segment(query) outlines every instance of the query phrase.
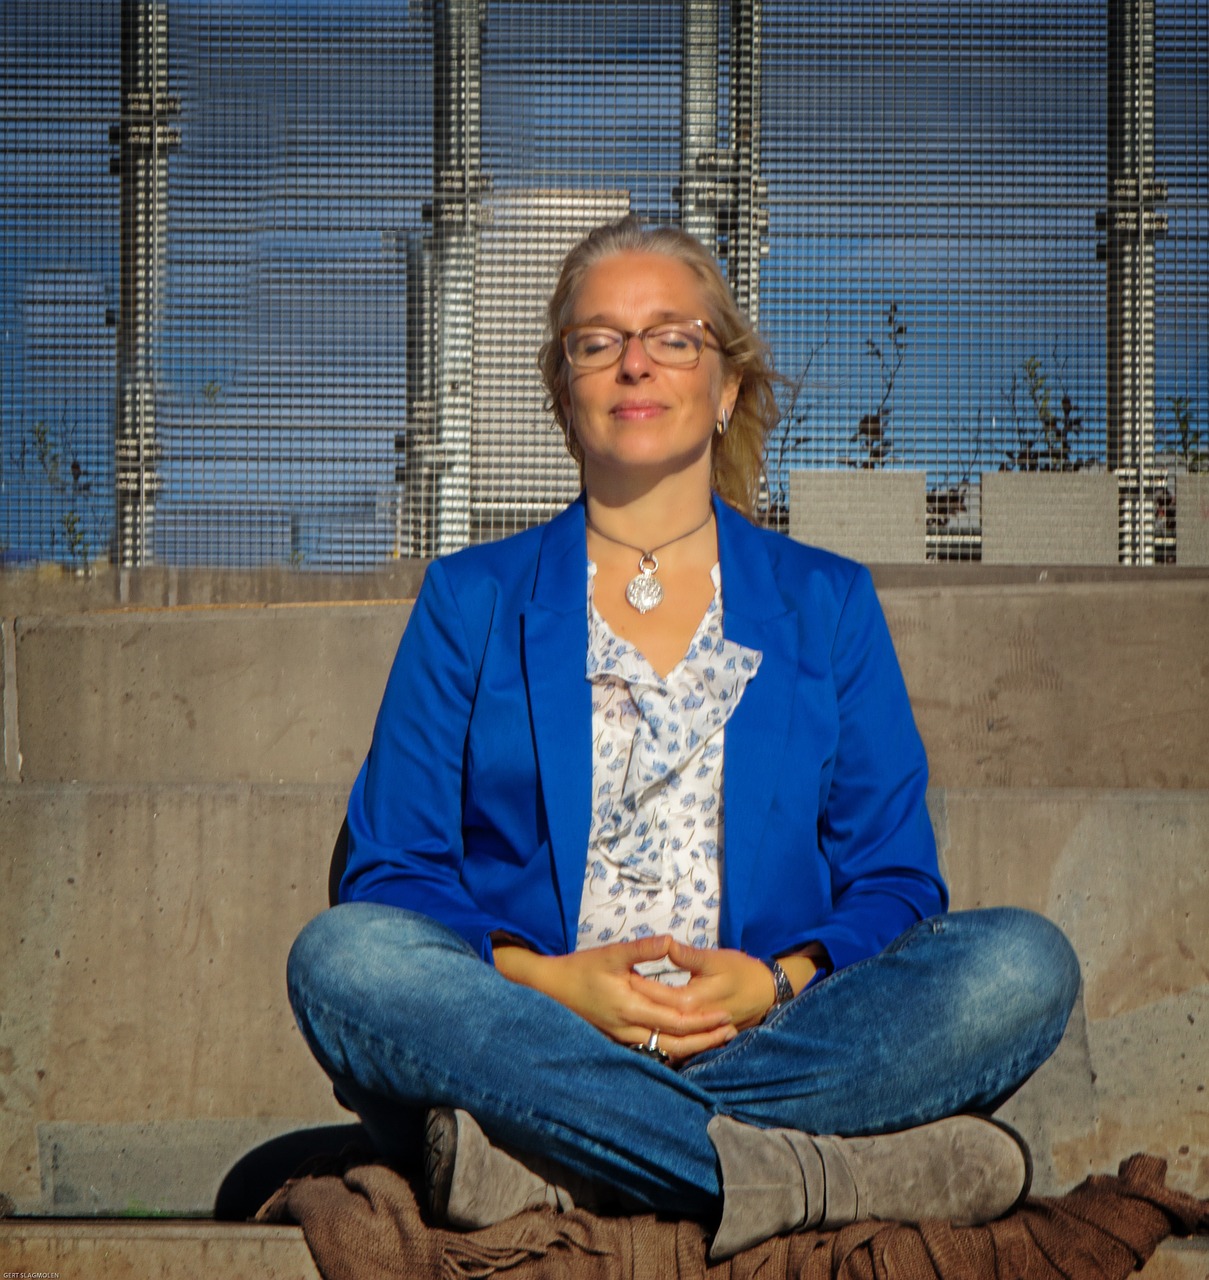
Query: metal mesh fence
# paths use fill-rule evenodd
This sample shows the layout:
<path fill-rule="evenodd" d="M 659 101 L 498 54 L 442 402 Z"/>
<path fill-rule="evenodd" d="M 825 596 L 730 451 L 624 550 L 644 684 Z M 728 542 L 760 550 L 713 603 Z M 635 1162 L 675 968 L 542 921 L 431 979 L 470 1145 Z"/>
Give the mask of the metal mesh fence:
<path fill-rule="evenodd" d="M 560 257 L 587 228 L 626 212 L 685 226 L 716 250 L 785 374 L 783 423 L 770 448 L 763 517 L 801 537 L 867 558 L 1205 563 L 1209 549 L 1209 0 L 1020 3 L 743 0 L 602 6 L 577 0 L 43 0 L 3 7 L 0 139 L 0 546 L 5 560 L 368 568 L 398 555 L 437 554 L 548 518 L 578 487 L 535 370 L 544 306 Z"/>

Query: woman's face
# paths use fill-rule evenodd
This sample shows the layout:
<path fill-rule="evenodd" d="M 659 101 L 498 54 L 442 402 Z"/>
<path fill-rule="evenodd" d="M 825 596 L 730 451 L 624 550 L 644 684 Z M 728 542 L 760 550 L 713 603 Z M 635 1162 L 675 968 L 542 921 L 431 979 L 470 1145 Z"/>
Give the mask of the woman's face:
<path fill-rule="evenodd" d="M 694 368 L 670 367 L 652 362 L 638 339 L 628 341 L 619 362 L 609 368 L 589 371 L 567 367 L 568 380 L 564 403 L 584 457 L 584 477 L 588 485 L 607 474 L 643 474 L 650 478 L 696 468 L 702 471 L 708 486 L 712 435 L 723 410 L 731 414 L 738 391 L 739 378 L 727 373 L 711 333 Z M 702 288 L 693 270 L 680 260 L 660 254 L 625 252 L 602 261 L 586 273 L 572 307 L 570 324 L 594 323 L 633 333 L 668 319 L 707 319 L 709 314 Z"/>

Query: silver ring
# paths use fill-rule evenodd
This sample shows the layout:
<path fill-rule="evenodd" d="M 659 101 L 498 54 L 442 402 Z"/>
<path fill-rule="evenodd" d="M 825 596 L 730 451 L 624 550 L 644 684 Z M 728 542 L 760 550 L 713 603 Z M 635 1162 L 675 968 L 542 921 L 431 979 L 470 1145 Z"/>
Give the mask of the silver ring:
<path fill-rule="evenodd" d="M 661 1033 L 659 1029 L 654 1029 L 645 1043 L 639 1042 L 629 1046 L 636 1052 L 653 1057 L 665 1064 L 670 1061 L 670 1056 L 666 1051 L 659 1047 L 658 1041 Z"/>

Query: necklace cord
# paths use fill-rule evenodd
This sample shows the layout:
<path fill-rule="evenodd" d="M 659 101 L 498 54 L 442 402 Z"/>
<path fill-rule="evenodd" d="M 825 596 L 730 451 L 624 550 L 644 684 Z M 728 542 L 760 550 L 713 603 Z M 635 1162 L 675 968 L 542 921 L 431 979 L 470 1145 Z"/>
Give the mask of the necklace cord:
<path fill-rule="evenodd" d="M 641 561 L 654 560 L 656 553 L 675 543 L 685 539 L 700 531 L 709 523 L 713 516 L 712 506 L 710 511 L 702 522 L 693 528 L 648 550 L 638 545 L 627 542 L 606 533 L 597 526 L 585 515 L 585 520 L 588 527 L 599 536 L 615 544 L 640 553 Z"/>

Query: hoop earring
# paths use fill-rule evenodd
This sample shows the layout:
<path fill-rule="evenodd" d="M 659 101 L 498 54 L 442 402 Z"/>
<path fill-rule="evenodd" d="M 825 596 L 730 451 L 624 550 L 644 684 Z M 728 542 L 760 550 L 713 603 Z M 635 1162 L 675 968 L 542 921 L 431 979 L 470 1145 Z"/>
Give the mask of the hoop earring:
<path fill-rule="evenodd" d="M 715 426 L 716 433 L 721 437 L 725 436 L 729 428 L 729 415 L 724 408 L 721 413 L 721 418 L 716 421 Z"/>

